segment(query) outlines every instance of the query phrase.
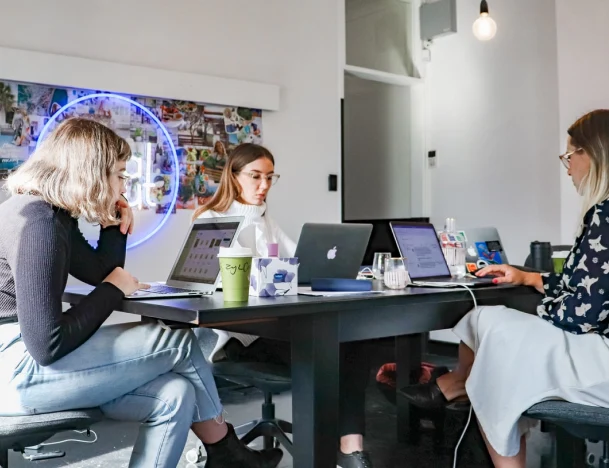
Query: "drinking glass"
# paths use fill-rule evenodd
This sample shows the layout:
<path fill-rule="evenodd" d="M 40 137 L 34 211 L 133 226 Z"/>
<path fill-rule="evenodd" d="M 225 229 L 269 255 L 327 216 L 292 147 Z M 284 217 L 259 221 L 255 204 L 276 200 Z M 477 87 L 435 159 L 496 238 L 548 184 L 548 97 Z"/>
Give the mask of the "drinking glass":
<path fill-rule="evenodd" d="M 372 268 L 372 272 L 375 279 L 380 280 L 384 278 L 385 266 L 386 259 L 391 258 L 391 254 L 384 252 L 375 252 L 374 256 Z"/>
<path fill-rule="evenodd" d="M 385 286 L 390 289 L 404 289 L 410 280 L 405 264 L 405 258 L 388 258 L 385 260 L 384 281 Z"/>

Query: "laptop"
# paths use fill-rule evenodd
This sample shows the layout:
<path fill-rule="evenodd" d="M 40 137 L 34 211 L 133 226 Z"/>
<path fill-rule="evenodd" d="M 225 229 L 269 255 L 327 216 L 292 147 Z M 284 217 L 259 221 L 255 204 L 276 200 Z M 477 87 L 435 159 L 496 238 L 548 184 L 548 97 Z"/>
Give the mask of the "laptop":
<path fill-rule="evenodd" d="M 224 218 L 208 218 L 195 220 L 191 227 L 170 273 L 166 283 L 150 283 L 150 289 L 136 291 L 133 295 L 126 296 L 126 299 L 143 299 L 198 296 L 210 295 L 214 293 L 220 278 L 220 268 L 217 256 L 220 247 L 232 247 L 234 243 L 244 217 L 226 217 Z"/>
<path fill-rule="evenodd" d="M 434 225 L 426 223 L 392 222 L 391 227 L 400 253 L 406 260 L 407 267 L 413 286 L 423 286 L 446 287 L 457 286 L 480 287 L 493 285 L 491 278 L 477 278 L 469 276 L 462 278 L 453 278 L 451 274 L 445 258 Z"/>
<path fill-rule="evenodd" d="M 390 221 L 409 222 L 429 222 L 429 218 L 404 218 L 400 219 L 385 219 L 363 220 L 344 220 L 343 223 L 372 224 L 372 231 L 370 237 L 362 262 L 362 266 L 366 266 L 370 267 L 373 264 L 374 254 L 378 252 L 386 252 L 391 253 L 392 257 L 399 257 L 399 252 L 390 225 Z"/>
<path fill-rule="evenodd" d="M 492 227 L 482 227 L 464 230 L 467 240 L 467 253 L 466 262 L 469 264 L 475 264 L 478 269 L 489 265 L 498 264 L 509 264 L 507 256 L 504 251 L 502 242 L 497 229 Z"/>
<path fill-rule="evenodd" d="M 295 255 L 299 260 L 298 280 L 300 285 L 310 285 L 312 278 L 341 278 L 356 279 L 372 230 L 371 224 L 327 224 L 305 223 L 302 229 L 297 246 Z"/>

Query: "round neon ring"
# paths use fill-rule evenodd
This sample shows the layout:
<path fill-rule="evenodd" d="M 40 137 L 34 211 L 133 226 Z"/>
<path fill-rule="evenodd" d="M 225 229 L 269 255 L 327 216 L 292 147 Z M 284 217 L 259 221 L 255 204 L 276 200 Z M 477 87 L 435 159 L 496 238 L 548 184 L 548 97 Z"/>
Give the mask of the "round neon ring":
<path fill-rule="evenodd" d="M 127 249 L 134 247 L 141 244 L 149 239 L 157 233 L 167 221 L 172 212 L 177 201 L 178 188 L 179 184 L 179 166 L 177 154 L 175 147 L 171 138 L 165 127 L 157 117 L 148 109 L 139 103 L 124 96 L 111 93 L 94 93 L 74 100 L 65 105 L 56 112 L 43 127 L 37 141 L 37 147 L 43 139 L 49 128 L 63 112 L 67 111 L 71 107 L 81 102 L 95 98 L 111 98 L 120 100 L 135 106 L 141 110 L 156 123 L 163 133 L 170 147 L 175 169 L 174 193 L 169 207 L 160 223 L 148 234 L 143 238 L 133 243 L 127 245 Z"/>

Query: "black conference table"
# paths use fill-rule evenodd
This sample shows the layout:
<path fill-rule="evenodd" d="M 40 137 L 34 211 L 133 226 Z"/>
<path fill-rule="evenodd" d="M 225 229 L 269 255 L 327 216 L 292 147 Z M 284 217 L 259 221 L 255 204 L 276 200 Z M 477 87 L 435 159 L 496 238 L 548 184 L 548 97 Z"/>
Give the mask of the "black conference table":
<path fill-rule="evenodd" d="M 471 294 L 463 289 L 408 288 L 403 290 L 372 294 L 328 297 L 317 297 L 300 295 L 274 298 L 250 297 L 248 303 L 224 303 L 221 291 L 209 297 L 138 300 L 125 300 L 117 310 L 163 321 L 169 325 L 186 325 L 208 327 L 290 341 L 292 352 L 292 396 L 294 455 L 294 468 L 335 468 L 338 433 L 339 371 L 339 343 L 388 337 L 396 337 L 397 388 L 408 384 L 420 366 L 423 343 L 427 332 L 452 327 L 473 307 Z M 503 305 L 532 313 L 541 297 L 533 288 L 503 286 L 475 289 L 478 305 Z M 398 434 L 400 440 L 406 440 L 418 426 L 407 403 L 398 394 Z M 68 288 L 63 297 L 64 302 L 75 304 L 89 291 L 84 288 Z"/>

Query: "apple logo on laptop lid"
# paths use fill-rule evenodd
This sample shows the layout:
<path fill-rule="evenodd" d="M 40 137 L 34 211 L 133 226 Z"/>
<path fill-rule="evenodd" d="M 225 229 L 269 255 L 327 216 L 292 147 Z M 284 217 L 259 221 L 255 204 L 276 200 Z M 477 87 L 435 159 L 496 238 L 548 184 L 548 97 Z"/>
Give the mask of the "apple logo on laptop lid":
<path fill-rule="evenodd" d="M 337 254 L 337 249 L 335 245 L 334 247 L 327 252 L 327 257 L 330 261 L 331 260 L 335 259 Z"/>

